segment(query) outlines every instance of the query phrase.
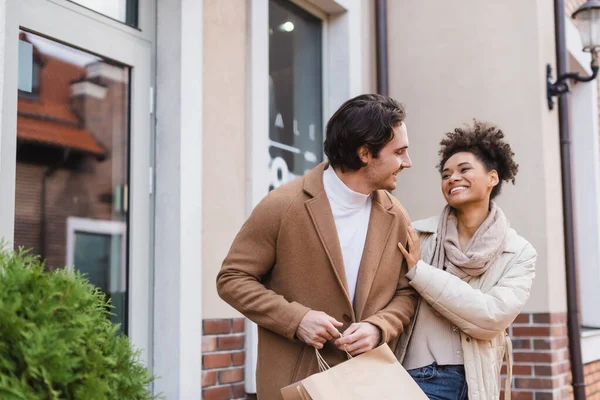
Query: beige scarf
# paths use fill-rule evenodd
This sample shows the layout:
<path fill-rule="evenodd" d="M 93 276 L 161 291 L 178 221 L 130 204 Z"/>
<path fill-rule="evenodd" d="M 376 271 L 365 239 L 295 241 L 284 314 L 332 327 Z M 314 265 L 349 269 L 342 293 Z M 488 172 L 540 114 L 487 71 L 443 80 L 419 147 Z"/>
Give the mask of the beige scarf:
<path fill-rule="evenodd" d="M 490 210 L 487 218 L 478 229 L 464 250 L 461 248 L 458 235 L 458 221 L 454 210 L 449 206 L 445 207 L 441 216 L 438 227 L 438 236 L 433 261 L 434 266 L 441 268 L 466 281 L 473 277 L 482 275 L 502 253 L 504 249 L 505 239 L 509 229 L 509 223 L 502 211 L 494 202 L 490 202 Z"/>

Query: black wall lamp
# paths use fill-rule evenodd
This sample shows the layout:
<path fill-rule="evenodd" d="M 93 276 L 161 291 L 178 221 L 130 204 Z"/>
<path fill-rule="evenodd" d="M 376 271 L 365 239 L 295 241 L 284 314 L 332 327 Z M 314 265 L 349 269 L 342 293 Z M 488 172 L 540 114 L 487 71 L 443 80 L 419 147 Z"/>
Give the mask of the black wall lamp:
<path fill-rule="evenodd" d="M 570 88 L 568 81 L 579 82 L 589 82 L 595 79 L 598 74 L 598 51 L 600 51 L 600 0 L 586 0 L 588 1 L 575 11 L 572 16 L 576 21 L 578 28 L 580 32 L 583 45 L 583 51 L 590 52 L 592 56 L 591 67 L 592 75 L 588 77 L 583 77 L 576 73 L 566 73 L 561 75 L 557 78 L 556 82 L 552 82 L 552 68 L 549 63 L 546 68 L 547 78 L 547 94 L 548 108 L 552 111 L 554 104 L 554 97 L 568 92 Z"/>

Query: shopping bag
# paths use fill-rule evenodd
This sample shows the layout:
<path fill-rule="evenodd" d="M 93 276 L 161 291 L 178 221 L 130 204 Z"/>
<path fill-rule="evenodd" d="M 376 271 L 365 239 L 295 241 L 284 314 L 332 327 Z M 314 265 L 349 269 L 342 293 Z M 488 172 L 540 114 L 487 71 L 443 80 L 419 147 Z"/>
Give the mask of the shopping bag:
<path fill-rule="evenodd" d="M 363 400 L 367 399 L 380 400 L 429 400 L 426 396 L 408 373 L 400 364 L 387 344 L 384 344 L 376 348 L 335 366 L 330 368 L 316 349 L 316 354 L 319 365 L 320 372 L 284 388 L 280 390 L 284 400 L 333 400 L 337 399 L 350 400 Z"/>

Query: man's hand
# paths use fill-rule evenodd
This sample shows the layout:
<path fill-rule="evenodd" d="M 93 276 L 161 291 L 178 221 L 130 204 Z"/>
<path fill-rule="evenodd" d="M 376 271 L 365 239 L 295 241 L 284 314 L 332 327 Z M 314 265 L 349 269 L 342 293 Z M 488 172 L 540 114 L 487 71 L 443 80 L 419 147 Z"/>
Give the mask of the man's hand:
<path fill-rule="evenodd" d="M 319 349 L 323 348 L 326 341 L 341 337 L 341 335 L 337 327 L 343 326 L 343 324 L 325 313 L 320 311 L 313 311 L 311 310 L 304 316 L 299 325 L 296 332 L 296 336 L 302 341 L 309 345 Z"/>
<path fill-rule="evenodd" d="M 362 322 L 358 323 L 354 323 L 348 327 L 344 333 L 344 336 L 336 341 L 335 344 L 340 350 L 347 351 L 350 355 L 355 356 L 375 348 L 381 342 L 381 332 L 379 328 L 367 322 Z"/>
<path fill-rule="evenodd" d="M 408 242 L 407 244 L 408 250 L 400 243 L 398 243 L 398 248 L 402 253 L 407 263 L 409 271 L 414 267 L 421 258 L 420 241 L 418 235 L 412 227 L 408 227 Z"/>

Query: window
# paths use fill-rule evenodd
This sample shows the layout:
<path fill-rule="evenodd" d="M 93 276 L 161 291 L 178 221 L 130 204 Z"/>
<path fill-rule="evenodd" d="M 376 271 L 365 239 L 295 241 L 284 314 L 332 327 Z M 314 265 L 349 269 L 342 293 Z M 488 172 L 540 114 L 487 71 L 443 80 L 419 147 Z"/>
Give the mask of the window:
<path fill-rule="evenodd" d="M 111 18 L 130 26 L 134 27 L 138 27 L 138 0 L 70 0 L 71 2 L 76 3 Z"/>
<path fill-rule="evenodd" d="M 121 266 L 126 265 L 127 223 L 116 221 L 100 221 L 91 219 L 72 217 L 67 217 L 67 266 L 74 266 L 106 294 L 114 308 L 111 318 L 114 323 L 118 323 L 124 326 L 127 304 L 127 282 L 126 269 Z"/>
<path fill-rule="evenodd" d="M 43 60 L 38 50 L 29 41 L 25 33 L 21 32 L 19 36 L 19 91 L 19 96 L 29 97 L 31 99 L 37 99 L 39 95 L 40 85 L 40 79 L 41 69 L 43 65 Z"/>
<path fill-rule="evenodd" d="M 129 236 L 129 94 L 130 68 L 40 36 L 22 30 L 19 37 L 32 45 L 40 67 L 33 75 L 39 89 L 38 97 L 18 96 L 14 243 L 30 249 L 47 261 L 47 268 L 54 269 L 73 265 L 110 298 L 115 307 L 113 320 L 127 333 L 128 266 L 127 247 Z"/>
<path fill-rule="evenodd" d="M 271 181 L 269 189 L 273 189 L 303 174 L 323 161 L 323 138 L 322 127 L 323 123 L 322 64 L 322 20 L 316 17 L 299 7 L 287 1 L 271 0 L 269 4 L 269 148 Z"/>

